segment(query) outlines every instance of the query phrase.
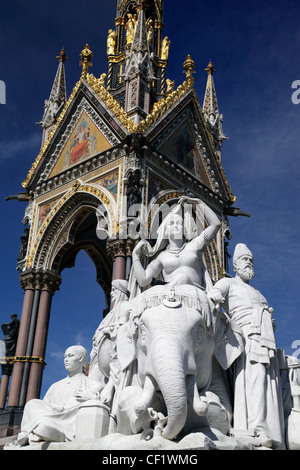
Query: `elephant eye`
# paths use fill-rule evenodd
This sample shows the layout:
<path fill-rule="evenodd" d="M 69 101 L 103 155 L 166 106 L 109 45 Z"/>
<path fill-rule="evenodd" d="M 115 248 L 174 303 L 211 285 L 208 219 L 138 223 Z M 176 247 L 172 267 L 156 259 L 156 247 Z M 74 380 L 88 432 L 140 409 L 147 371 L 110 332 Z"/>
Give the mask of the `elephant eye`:
<path fill-rule="evenodd" d="M 194 331 L 195 333 L 196 338 L 195 338 L 197 345 L 200 345 L 203 341 L 204 336 L 205 332 L 202 323 L 199 323 L 195 329 Z"/>
<path fill-rule="evenodd" d="M 140 328 L 140 333 L 141 339 L 145 339 L 146 335 L 146 327 L 144 323 L 141 323 Z"/>

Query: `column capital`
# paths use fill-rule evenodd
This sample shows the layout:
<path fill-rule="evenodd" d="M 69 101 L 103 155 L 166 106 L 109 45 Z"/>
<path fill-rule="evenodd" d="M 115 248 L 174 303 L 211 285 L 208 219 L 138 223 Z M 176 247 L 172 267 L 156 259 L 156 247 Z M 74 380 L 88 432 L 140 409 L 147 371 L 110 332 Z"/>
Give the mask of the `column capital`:
<path fill-rule="evenodd" d="M 139 241 L 139 239 L 135 239 L 127 238 L 125 245 L 126 252 L 126 256 L 131 256 L 133 251 L 135 247 Z"/>
<path fill-rule="evenodd" d="M 124 257 L 131 256 L 132 252 L 139 240 L 139 239 L 136 240 L 129 237 L 125 239 L 119 239 L 121 238 L 116 239 L 108 240 L 107 245 L 107 254 L 111 256 L 113 261 L 118 257 L 120 256 Z"/>
<path fill-rule="evenodd" d="M 22 272 L 19 277 L 21 288 L 25 290 L 35 290 L 35 272 L 32 270 L 29 270 Z"/>
<path fill-rule="evenodd" d="M 118 257 L 121 256 L 126 257 L 126 240 L 117 238 L 119 239 L 112 239 L 107 241 L 107 247 L 106 245 L 107 253 L 111 257 L 113 261 Z"/>
<path fill-rule="evenodd" d="M 52 271 L 46 270 L 27 270 L 19 274 L 21 275 L 19 276 L 20 282 L 21 287 L 25 290 L 31 289 L 32 290 L 41 290 L 47 291 L 51 293 L 52 296 L 57 289 L 58 291 L 61 281 L 61 276 L 56 273 Z"/>

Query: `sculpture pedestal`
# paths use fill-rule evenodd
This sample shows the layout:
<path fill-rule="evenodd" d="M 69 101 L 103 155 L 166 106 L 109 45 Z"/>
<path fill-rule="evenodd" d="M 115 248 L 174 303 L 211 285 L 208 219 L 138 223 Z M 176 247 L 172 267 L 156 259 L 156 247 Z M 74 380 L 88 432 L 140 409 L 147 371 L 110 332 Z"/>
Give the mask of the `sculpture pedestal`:
<path fill-rule="evenodd" d="M 109 408 L 97 400 L 90 400 L 85 403 L 83 403 L 80 409 L 76 418 L 76 426 L 75 430 L 76 440 L 90 440 L 98 439 L 109 433 L 108 432 L 109 422 Z"/>
<path fill-rule="evenodd" d="M 5 409 L 0 411 L 0 438 L 5 438 L 10 436 L 17 435 L 20 430 L 20 427 L 23 414 L 23 407 L 8 407 Z"/>
<path fill-rule="evenodd" d="M 300 410 L 298 409 L 292 408 L 291 412 L 287 420 L 286 427 L 286 434 L 287 448 L 290 450 L 299 450 L 300 448 L 300 426 L 299 428 L 300 420 Z"/>

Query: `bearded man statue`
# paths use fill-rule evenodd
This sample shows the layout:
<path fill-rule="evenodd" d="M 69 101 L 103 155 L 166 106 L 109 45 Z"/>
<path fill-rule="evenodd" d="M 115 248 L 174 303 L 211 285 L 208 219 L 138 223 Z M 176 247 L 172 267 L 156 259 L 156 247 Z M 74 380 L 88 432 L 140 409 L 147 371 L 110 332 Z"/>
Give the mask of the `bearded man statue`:
<path fill-rule="evenodd" d="M 279 369 L 277 357 L 277 350 L 274 330 L 273 309 L 269 307 L 266 299 L 259 291 L 250 285 L 250 280 L 254 277 L 253 260 L 253 255 L 245 244 L 241 243 L 236 245 L 233 257 L 233 268 L 236 275 L 232 278 L 226 278 L 220 279 L 209 293 L 210 299 L 216 304 L 222 305 L 232 321 L 240 328 L 244 338 L 245 349 L 233 364 L 234 414 L 233 433 L 252 436 L 254 445 L 261 445 L 278 449 L 284 448 L 284 422 Z"/>

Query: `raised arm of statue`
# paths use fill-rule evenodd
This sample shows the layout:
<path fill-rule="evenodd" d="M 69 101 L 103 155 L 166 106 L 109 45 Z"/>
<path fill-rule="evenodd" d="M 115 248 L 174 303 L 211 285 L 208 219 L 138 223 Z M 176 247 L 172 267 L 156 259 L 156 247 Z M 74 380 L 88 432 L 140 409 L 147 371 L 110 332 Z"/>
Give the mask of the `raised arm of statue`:
<path fill-rule="evenodd" d="M 132 258 L 133 264 L 132 268 L 136 280 L 140 287 L 145 287 L 150 284 L 153 278 L 157 279 L 159 274 L 164 282 L 171 284 L 195 284 L 203 285 L 203 270 L 202 253 L 205 247 L 212 241 L 220 227 L 220 221 L 214 212 L 202 201 L 195 198 L 184 197 L 179 200 L 177 204 L 163 220 L 157 231 L 157 240 L 153 248 L 144 240 L 140 241 L 134 250 Z M 196 225 L 192 216 L 192 206 L 200 206 L 201 213 L 205 216 L 208 226 L 197 236 Z M 145 269 L 141 262 L 142 255 L 153 259 Z"/>
<path fill-rule="evenodd" d="M 202 251 L 207 245 L 209 245 L 216 235 L 221 225 L 220 221 L 217 216 L 211 208 L 201 200 L 197 198 L 182 197 L 179 201 L 180 204 L 184 206 L 186 204 L 191 204 L 199 207 L 209 226 L 203 230 L 200 235 L 199 235 L 189 242 L 189 249 Z"/>

